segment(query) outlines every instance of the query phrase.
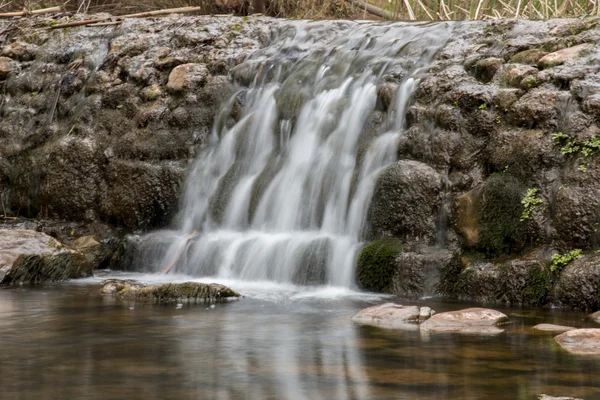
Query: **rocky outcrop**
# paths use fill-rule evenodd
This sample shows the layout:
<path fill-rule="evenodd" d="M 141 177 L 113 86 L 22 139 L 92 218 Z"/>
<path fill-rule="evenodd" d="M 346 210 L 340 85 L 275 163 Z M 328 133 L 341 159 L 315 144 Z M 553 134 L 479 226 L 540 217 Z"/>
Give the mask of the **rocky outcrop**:
<path fill-rule="evenodd" d="M 40 283 L 92 276 L 92 268 L 90 263 L 83 254 L 68 248 L 55 239 L 43 233 L 24 230 L 10 230 L 0 229 L 0 284 Z"/>
<path fill-rule="evenodd" d="M 76 221 L 101 221 L 130 229 L 167 225 L 175 214 L 187 165 L 206 144 L 218 106 L 232 88 L 226 74 L 249 53 L 268 41 L 271 21 L 254 19 L 173 16 L 159 19 L 127 21 L 121 28 L 98 29 L 83 27 L 66 30 L 25 30 L 17 34 L 4 22 L 0 22 L 0 32 L 7 28 L 6 42 L 0 42 L 0 191 L 7 213 L 31 217 L 39 216 Z"/>
<path fill-rule="evenodd" d="M 109 281 L 104 284 L 100 292 L 104 295 L 113 295 L 120 299 L 129 301 L 142 302 L 165 303 L 181 302 L 204 303 L 227 301 L 241 297 L 241 295 L 226 286 L 218 284 L 206 284 L 194 282 L 178 283 L 171 283 L 149 286 L 133 282 L 123 281 Z"/>
<path fill-rule="evenodd" d="M 447 312 L 436 314 L 422 324 L 420 329 L 430 332 L 438 333 L 445 332 L 467 333 L 478 334 L 497 334 L 505 331 L 497 326 L 508 322 L 508 317 L 504 314 L 495 310 L 480 308 L 471 308 L 463 310 Z"/>
<path fill-rule="evenodd" d="M 556 337 L 555 340 L 560 346 L 571 353 L 583 355 L 596 355 L 600 354 L 600 329 L 577 329 L 568 331 Z"/>

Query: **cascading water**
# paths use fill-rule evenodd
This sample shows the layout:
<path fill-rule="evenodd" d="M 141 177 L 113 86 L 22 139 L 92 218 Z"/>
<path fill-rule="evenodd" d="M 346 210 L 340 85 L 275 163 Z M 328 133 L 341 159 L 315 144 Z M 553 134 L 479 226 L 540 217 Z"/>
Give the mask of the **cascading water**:
<path fill-rule="evenodd" d="M 182 212 L 182 226 L 164 255 L 162 269 L 200 276 L 213 276 L 226 279 L 267 280 L 305 284 L 327 284 L 348 287 L 352 284 L 356 253 L 361 245 L 361 235 L 378 173 L 396 159 L 397 145 L 403 130 L 407 104 L 418 83 L 420 74 L 449 36 L 450 24 L 397 24 L 298 22 L 289 24 L 269 46 L 255 54 L 236 69 L 238 76 L 242 71 L 255 77 L 250 87 L 241 87 L 222 107 L 216 119 L 209 147 L 200 154 L 188 178 Z M 394 104 L 389 106 L 380 133 L 374 135 L 364 128 L 376 110 L 378 86 L 385 82 L 398 83 Z"/>

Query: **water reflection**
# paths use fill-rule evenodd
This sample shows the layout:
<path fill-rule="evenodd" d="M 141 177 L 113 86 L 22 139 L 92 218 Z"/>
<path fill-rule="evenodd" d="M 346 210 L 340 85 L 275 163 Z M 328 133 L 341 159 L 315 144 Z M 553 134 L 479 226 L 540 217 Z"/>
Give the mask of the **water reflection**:
<path fill-rule="evenodd" d="M 550 335 L 532 334 L 530 327 L 542 320 L 581 326 L 581 314 L 539 313 L 510 317 L 515 321 L 504 334 L 494 337 L 446 335 L 421 336 L 418 331 L 393 331 L 351 324 L 348 317 L 367 303 L 359 300 L 331 300 L 305 298 L 291 301 L 266 301 L 249 298 L 239 302 L 218 305 L 213 309 L 202 306 L 185 305 L 177 310 L 176 306 L 134 305 L 119 303 L 94 295 L 97 286 L 66 286 L 37 289 L 0 289 L 0 381 L 4 398 L 20 399 L 327 399 L 532 399 L 536 393 L 577 396 L 588 399 L 600 398 L 599 379 L 600 358 L 573 356 L 554 345 Z M 435 309 L 456 308 L 460 305 L 434 304 Z"/>

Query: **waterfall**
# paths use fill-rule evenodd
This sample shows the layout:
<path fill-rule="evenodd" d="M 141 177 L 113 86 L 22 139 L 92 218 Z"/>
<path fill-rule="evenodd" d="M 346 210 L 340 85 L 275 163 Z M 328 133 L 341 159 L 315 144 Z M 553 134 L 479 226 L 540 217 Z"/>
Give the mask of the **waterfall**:
<path fill-rule="evenodd" d="M 287 23 L 268 47 L 254 54 L 235 69 L 233 75 L 250 72 L 254 79 L 250 85 L 238 84 L 238 90 L 223 105 L 216 118 L 209 145 L 198 157 L 188 177 L 182 206 L 180 230 L 164 255 L 161 268 L 172 265 L 171 271 L 198 276 L 211 276 L 224 279 L 265 280 L 303 284 L 327 284 L 347 287 L 352 286 L 356 254 L 361 247 L 361 235 L 377 176 L 384 167 L 395 161 L 399 141 L 405 126 L 405 113 L 421 75 L 450 34 L 451 24 L 393 24 L 297 21 Z M 382 111 L 378 111 L 378 88 L 385 82 L 397 86 L 395 101 Z M 385 121 L 375 137 L 368 137 L 365 127 L 375 112 L 384 112 Z"/>

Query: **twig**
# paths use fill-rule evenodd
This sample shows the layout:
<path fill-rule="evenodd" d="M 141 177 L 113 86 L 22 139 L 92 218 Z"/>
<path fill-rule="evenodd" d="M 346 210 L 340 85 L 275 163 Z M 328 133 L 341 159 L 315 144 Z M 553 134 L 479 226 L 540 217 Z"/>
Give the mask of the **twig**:
<path fill-rule="evenodd" d="M 359 0 L 346 0 L 355 6 L 359 8 L 364 9 L 370 13 L 378 16 L 385 19 L 394 19 L 393 14 L 380 8 Z"/>
<path fill-rule="evenodd" d="M 28 10 L 17 12 L 0 13 L 0 18 L 23 17 L 23 16 L 36 15 L 61 12 L 61 7 L 59 6 L 55 6 L 57 7 L 54 7 L 29 11 Z"/>
<path fill-rule="evenodd" d="M 176 264 L 179 261 L 183 254 L 187 246 L 188 241 L 192 238 L 196 236 L 197 236 L 198 232 L 199 231 L 195 230 L 193 232 L 186 236 L 186 240 L 182 247 L 180 251 L 172 263 L 165 269 L 163 273 L 165 274 L 169 273 Z"/>
<path fill-rule="evenodd" d="M 49 28 L 53 30 L 70 27 L 82 26 L 107 22 L 112 22 L 111 19 L 121 20 L 129 18 L 145 18 L 155 16 L 159 16 L 180 13 L 189 13 L 202 11 L 202 7 L 185 7 L 181 8 L 176 8 L 170 9 L 158 10 L 147 12 L 125 15 L 114 17 L 103 18 L 99 19 L 91 19 L 60 24 L 54 25 Z"/>

